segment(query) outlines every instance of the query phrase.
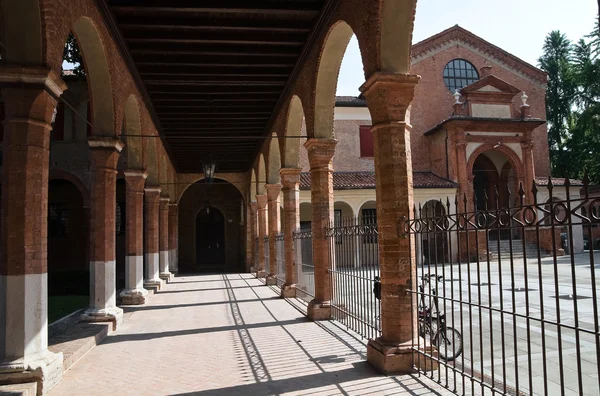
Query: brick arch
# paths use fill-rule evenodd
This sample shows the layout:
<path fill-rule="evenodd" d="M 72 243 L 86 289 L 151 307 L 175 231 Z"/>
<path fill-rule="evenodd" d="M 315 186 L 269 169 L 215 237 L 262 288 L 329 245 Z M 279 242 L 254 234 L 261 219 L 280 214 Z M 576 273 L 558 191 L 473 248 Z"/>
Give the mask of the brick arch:
<path fill-rule="evenodd" d="M 269 144 L 268 151 L 268 171 L 266 179 L 267 183 L 271 184 L 275 184 L 280 183 L 281 156 L 279 141 L 277 134 L 273 132 L 270 139 Z"/>
<path fill-rule="evenodd" d="M 257 182 L 256 170 L 253 168 L 251 171 L 251 176 L 250 187 L 249 191 L 252 191 L 252 189 L 254 186 L 256 190 L 256 186 Z M 250 193 L 249 201 L 252 202 L 256 202 L 256 197 L 254 194 Z"/>
<path fill-rule="evenodd" d="M 127 165 L 128 169 L 134 169 L 139 170 L 143 169 L 143 153 L 141 125 L 139 102 L 134 94 L 130 94 L 125 103 L 125 107 L 123 113 L 123 132 L 125 136 L 121 137 L 125 144 L 125 149 Z"/>
<path fill-rule="evenodd" d="M 379 31 L 379 42 L 378 65 L 381 71 L 391 73 L 409 73 L 411 64 L 410 59 L 415 14 L 417 0 L 398 1 L 396 0 L 381 0 L 382 4 L 381 9 L 381 27 Z"/>
<path fill-rule="evenodd" d="M 348 44 L 353 34 L 353 29 L 344 21 L 340 20 L 333 24 L 330 28 L 326 36 L 319 59 L 315 83 L 314 106 L 313 117 L 314 115 L 313 137 L 326 139 L 334 137 L 333 123 L 334 117 L 335 96 L 340 68 Z"/>
<path fill-rule="evenodd" d="M 504 155 L 505 155 L 507 159 L 515 170 L 517 174 L 517 178 L 521 183 L 523 180 L 524 170 L 524 166 L 521 160 L 515 152 L 511 149 L 503 145 L 499 147 L 495 148 L 493 144 L 489 143 L 485 143 L 474 150 L 474 151 L 469 158 L 467 164 L 467 174 L 470 175 L 472 174 L 473 168 L 475 161 L 479 155 L 484 153 L 488 151 L 498 151 Z"/>
<path fill-rule="evenodd" d="M 246 196 L 244 192 L 240 187 L 236 179 L 229 176 L 230 174 L 225 173 L 223 174 L 215 173 L 214 180 L 224 181 L 234 186 L 238 190 L 242 197 Z M 184 188 L 178 193 L 177 200 L 173 196 L 170 201 L 179 203 L 187 190 L 193 185 L 205 179 L 204 175 L 200 174 L 199 176 L 193 179 L 186 183 Z"/>
<path fill-rule="evenodd" d="M 299 136 L 301 133 L 304 116 L 304 111 L 301 99 L 297 95 L 293 95 L 289 105 L 286 119 L 284 136 L 288 137 L 284 141 L 283 167 L 288 168 L 297 168 L 300 166 L 299 162 L 300 142 L 300 138 L 289 138 L 292 136 Z"/>
<path fill-rule="evenodd" d="M 86 72 L 91 99 L 93 134 L 100 137 L 112 137 L 116 136 L 115 123 L 115 108 L 113 98 L 111 80 L 106 53 L 99 33 L 92 19 L 83 15 L 75 21 L 72 26 L 73 32 L 82 51 L 82 55 Z"/>
<path fill-rule="evenodd" d="M 51 169 L 49 172 L 49 181 L 56 180 L 65 180 L 73 184 L 77 188 L 81 195 L 83 199 L 83 203 L 84 207 L 89 207 L 90 203 L 90 193 L 87 187 L 80 178 L 71 173 L 67 171 L 55 169 Z"/>
<path fill-rule="evenodd" d="M 43 65 L 44 36 L 41 11 L 39 4 L 39 0 L 1 0 L 0 5 L 2 16 L 2 38 L 1 36 L 3 46 L 2 57 L 7 64 L 13 64 L 35 66 Z M 24 27 L 27 31 L 24 35 Z"/>
<path fill-rule="evenodd" d="M 145 168 L 148 173 L 148 176 L 146 184 L 148 186 L 159 186 L 159 175 L 156 142 L 156 137 L 150 136 L 152 137 L 145 138 L 144 153 L 145 164 Z"/>
<path fill-rule="evenodd" d="M 265 189 L 266 177 L 266 169 L 264 155 L 260 153 L 258 162 L 257 167 L 258 165 L 257 179 L 256 190 L 256 194 L 264 194 L 266 193 Z"/>

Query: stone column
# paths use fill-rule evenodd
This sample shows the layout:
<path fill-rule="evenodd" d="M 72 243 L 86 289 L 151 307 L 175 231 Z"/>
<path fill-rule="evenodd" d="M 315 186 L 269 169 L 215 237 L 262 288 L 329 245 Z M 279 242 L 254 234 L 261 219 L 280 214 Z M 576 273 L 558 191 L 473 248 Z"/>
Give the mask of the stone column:
<path fill-rule="evenodd" d="M 116 187 L 117 163 L 124 144 L 117 139 L 105 137 L 103 138 L 91 138 L 87 141 L 90 147 L 91 165 L 91 205 L 90 209 L 91 217 L 90 237 L 91 241 L 90 264 L 90 307 L 82 316 L 83 321 L 112 321 L 115 328 L 122 322 L 123 311 L 116 306 L 116 231 L 115 227 L 116 207 Z"/>
<path fill-rule="evenodd" d="M 1 67 L 0 71 L 5 111 L 3 149 L 2 186 L 2 207 L 0 244 L 0 381 L 16 383 L 37 382 L 38 392 L 46 392 L 62 379 L 63 353 L 54 354 L 48 350 L 47 247 L 48 180 L 49 168 L 49 147 L 51 124 L 58 98 L 67 87 L 57 74 L 49 69 Z"/>
<path fill-rule="evenodd" d="M 157 187 L 144 188 L 145 196 L 145 244 L 144 249 L 146 266 L 144 287 L 160 290 L 163 283 L 159 276 L 159 202 L 161 189 Z"/>
<path fill-rule="evenodd" d="M 305 144 L 310 165 L 311 185 L 312 225 L 312 243 L 315 291 L 315 297 L 309 304 L 307 310 L 308 317 L 312 320 L 327 320 L 331 318 L 331 293 L 332 289 L 328 272 L 331 262 L 330 247 L 326 235 L 326 228 L 333 219 L 334 210 L 333 187 L 333 172 L 332 161 L 337 141 L 333 139 L 319 139 L 311 138 Z"/>
<path fill-rule="evenodd" d="M 148 174 L 144 171 L 134 171 L 130 170 L 124 172 L 126 184 L 126 289 L 122 291 L 120 295 L 122 304 L 127 305 L 140 305 L 146 302 L 147 291 L 143 286 L 144 277 L 143 268 L 143 211 L 144 185 Z"/>
<path fill-rule="evenodd" d="M 416 308 L 409 290 L 415 290 L 415 251 L 413 239 L 398 237 L 398 223 L 403 217 L 408 215 L 413 206 L 413 191 L 412 168 L 410 145 L 410 113 L 409 108 L 419 76 L 407 74 L 390 74 L 378 72 L 366 80 L 360 91 L 365 95 L 373 123 L 374 153 L 376 185 L 378 233 L 380 259 L 382 336 L 368 341 L 367 361 L 383 373 L 407 373 L 412 371 L 413 341 L 417 337 Z"/>
<path fill-rule="evenodd" d="M 265 253 L 264 238 L 267 234 L 267 194 L 256 194 L 257 204 L 258 232 L 258 258 L 256 274 L 256 278 L 266 278 L 265 263 Z"/>
<path fill-rule="evenodd" d="M 281 192 L 281 184 L 267 184 L 266 187 L 268 203 L 268 225 L 269 247 L 269 255 L 270 259 L 269 262 L 268 275 L 266 279 L 266 285 L 277 285 L 277 280 L 276 276 L 277 270 L 277 260 L 276 237 L 280 230 L 280 218 L 279 195 Z"/>
<path fill-rule="evenodd" d="M 299 229 L 300 220 L 299 201 L 299 186 L 301 169 L 297 168 L 283 168 L 280 171 L 284 204 L 284 231 L 285 263 L 286 279 L 284 284 L 281 289 L 281 298 L 292 298 L 296 296 L 296 283 L 297 279 L 296 264 L 296 248 L 293 239 L 293 233 Z"/>
<path fill-rule="evenodd" d="M 159 258 L 160 270 L 159 277 L 166 282 L 170 281 L 172 275 L 169 269 L 169 204 L 170 198 L 167 196 L 162 196 L 159 200 L 159 251 L 160 249 Z"/>
<path fill-rule="evenodd" d="M 168 216 L 169 216 L 169 258 L 169 269 L 171 273 L 176 274 L 178 271 L 178 210 L 178 204 L 171 203 L 169 206 Z"/>
<path fill-rule="evenodd" d="M 249 250 L 250 254 L 249 260 L 250 264 L 250 272 L 257 272 L 258 264 L 256 260 L 257 250 L 256 242 L 257 234 L 257 202 L 250 202 L 249 205 L 249 211 L 248 209 L 250 219 L 248 220 L 249 233 L 251 241 Z"/>

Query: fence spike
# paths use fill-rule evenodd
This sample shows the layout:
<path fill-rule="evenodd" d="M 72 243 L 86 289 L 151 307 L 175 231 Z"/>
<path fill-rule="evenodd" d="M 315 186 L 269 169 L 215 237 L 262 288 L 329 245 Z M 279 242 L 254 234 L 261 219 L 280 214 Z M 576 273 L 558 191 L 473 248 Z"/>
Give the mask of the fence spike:
<path fill-rule="evenodd" d="M 532 187 L 531 191 L 534 195 L 535 196 L 537 194 L 538 190 L 537 184 L 534 179 L 534 181 L 532 183 Z"/>

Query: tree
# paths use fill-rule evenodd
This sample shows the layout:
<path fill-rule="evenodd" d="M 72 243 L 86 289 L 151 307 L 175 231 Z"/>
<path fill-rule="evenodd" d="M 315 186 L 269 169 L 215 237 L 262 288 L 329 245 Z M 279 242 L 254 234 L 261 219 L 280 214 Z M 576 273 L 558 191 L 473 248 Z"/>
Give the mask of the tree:
<path fill-rule="evenodd" d="M 84 68 L 83 58 L 79 47 L 76 39 L 73 33 L 69 33 L 65 45 L 63 53 L 63 60 L 74 65 L 73 72 L 76 77 L 85 78 L 86 76 Z"/>

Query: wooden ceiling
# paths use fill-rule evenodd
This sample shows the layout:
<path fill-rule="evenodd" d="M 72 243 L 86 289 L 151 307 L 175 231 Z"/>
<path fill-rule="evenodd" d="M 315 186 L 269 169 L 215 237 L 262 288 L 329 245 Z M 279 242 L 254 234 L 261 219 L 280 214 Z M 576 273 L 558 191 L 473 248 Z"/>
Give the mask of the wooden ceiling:
<path fill-rule="evenodd" d="M 246 171 L 251 167 L 259 148 L 268 134 L 268 127 L 272 115 L 317 32 L 329 0 L 105 0 L 128 52 L 151 101 L 165 141 L 178 172 L 202 172 L 202 165 L 206 160 L 216 162 L 218 172 Z"/>

